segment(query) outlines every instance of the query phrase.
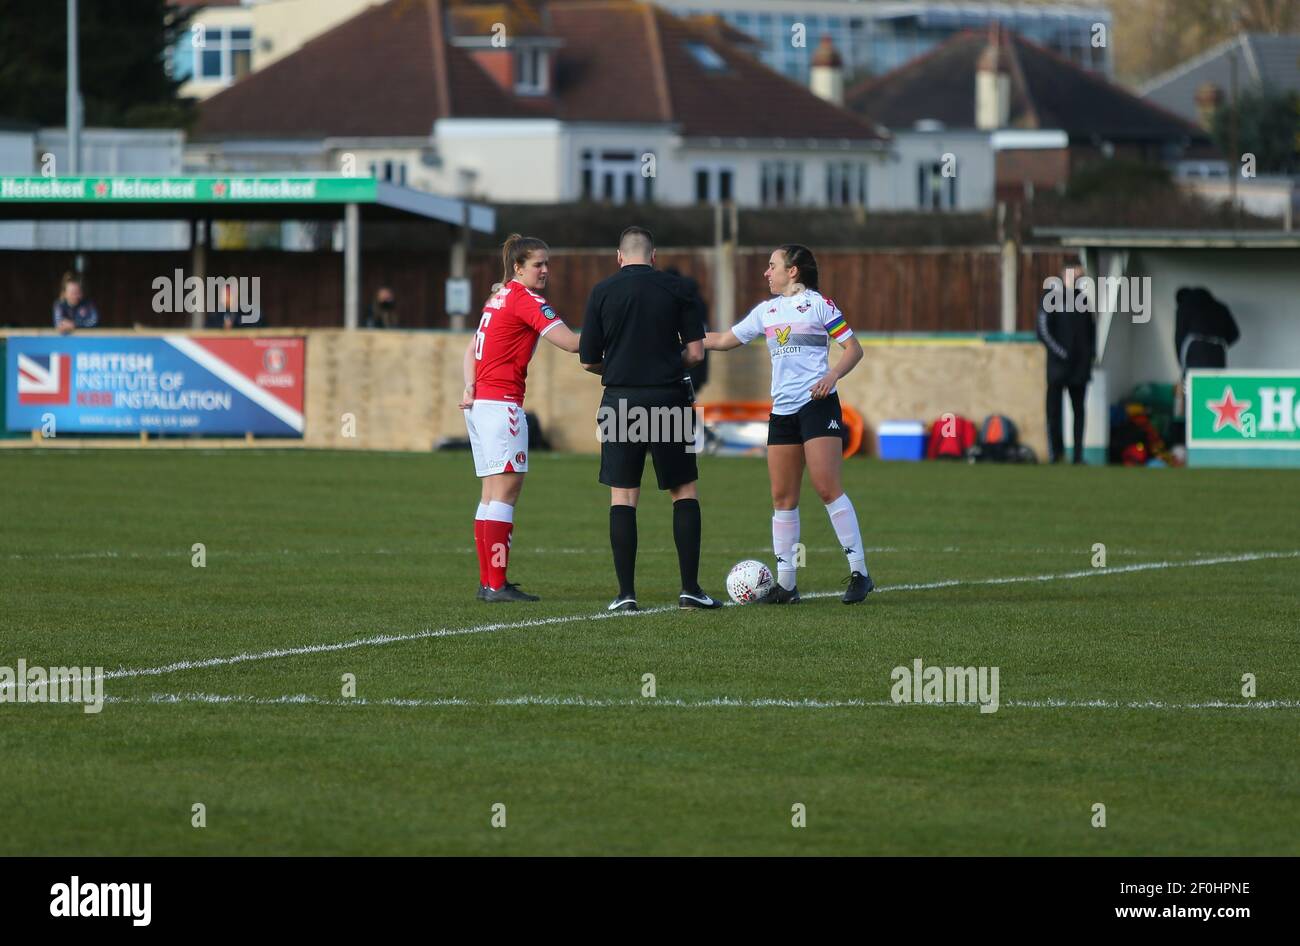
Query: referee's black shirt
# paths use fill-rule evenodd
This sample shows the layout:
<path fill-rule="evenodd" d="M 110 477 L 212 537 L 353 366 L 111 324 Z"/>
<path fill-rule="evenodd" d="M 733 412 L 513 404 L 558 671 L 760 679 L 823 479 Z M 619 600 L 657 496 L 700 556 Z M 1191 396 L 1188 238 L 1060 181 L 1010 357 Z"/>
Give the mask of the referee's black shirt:
<path fill-rule="evenodd" d="M 648 264 L 631 264 L 594 286 L 588 299 L 580 339 L 579 360 L 584 364 L 603 363 L 602 383 L 607 387 L 647 387 L 679 384 L 687 373 L 681 356 L 684 344 L 704 338 L 706 312 L 698 294 L 691 294 L 681 278 L 656 270 Z"/>

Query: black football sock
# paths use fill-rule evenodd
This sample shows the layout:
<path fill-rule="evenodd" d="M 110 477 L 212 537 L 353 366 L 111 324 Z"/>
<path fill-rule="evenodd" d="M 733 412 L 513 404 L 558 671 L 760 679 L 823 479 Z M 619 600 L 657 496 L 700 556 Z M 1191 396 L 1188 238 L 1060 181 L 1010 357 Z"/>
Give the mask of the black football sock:
<path fill-rule="evenodd" d="M 678 556 L 682 590 L 691 593 L 699 593 L 698 574 L 701 539 L 701 511 L 698 499 L 683 499 L 675 502 L 673 506 L 673 533 Z"/>
<path fill-rule="evenodd" d="M 616 574 L 619 581 L 619 597 L 635 597 L 634 580 L 637 549 L 637 530 L 636 507 L 625 505 L 611 505 L 610 510 L 610 538 Z"/>

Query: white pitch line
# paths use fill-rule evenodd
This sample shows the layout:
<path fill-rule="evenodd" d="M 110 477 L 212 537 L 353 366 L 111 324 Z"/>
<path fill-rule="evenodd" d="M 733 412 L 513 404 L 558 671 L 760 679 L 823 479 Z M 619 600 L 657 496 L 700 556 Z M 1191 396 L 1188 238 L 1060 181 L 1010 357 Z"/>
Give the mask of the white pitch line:
<path fill-rule="evenodd" d="M 438 698 L 328 699 L 305 694 L 265 697 L 200 693 L 170 693 L 139 697 L 104 697 L 104 702 L 122 704 L 190 704 L 271 706 L 276 705 L 415 707 L 453 707 L 486 708 L 543 706 L 550 707 L 601 708 L 647 707 L 693 709 L 725 708 L 842 709 L 903 707 L 890 700 L 843 700 L 804 698 L 757 698 L 745 699 L 722 697 L 700 700 L 648 698 L 604 699 L 578 696 L 554 697 L 531 695 L 491 699 Z M 1179 703 L 1149 700 L 1144 701 L 1080 700 L 1046 699 L 1002 701 L 999 708 L 1053 709 L 1200 710 L 1239 709 L 1249 710 L 1300 709 L 1300 701 L 1268 700 L 1245 702 L 1210 701 Z M 980 704 L 968 702 L 905 704 L 909 706 L 977 708 Z"/>
<path fill-rule="evenodd" d="M 876 589 L 876 592 L 933 590 L 961 586 L 987 586 L 1077 579 L 1185 567 L 1199 567 L 1266 560 L 1289 559 L 1300 558 L 1300 551 L 1249 553 L 1183 561 L 1162 561 L 1092 569 L 1084 569 L 1062 573 L 982 579 L 960 579 L 926 583 L 896 585 Z M 800 597 L 815 598 L 839 596 L 841 592 L 814 592 Z"/>
<path fill-rule="evenodd" d="M 182 660 L 152 668 L 123 668 L 103 673 L 102 677 L 81 679 L 125 679 L 289 657 L 334 652 L 435 638 L 480 634 L 610 619 L 624 620 L 678 610 L 670 605 L 633 612 L 607 612 L 485 624 L 462 628 L 441 628 L 401 634 L 381 634 L 355 640 L 281 648 L 229 656 Z M 1154 570 L 1300 558 L 1300 551 L 1249 553 L 1183 561 L 1164 561 L 1050 574 L 983 579 L 959 579 L 879 587 L 876 593 L 934 590 L 955 587 L 968 587 L 1081 579 Z M 802 596 L 806 598 L 838 597 L 839 592 L 814 592 Z M 17 687 L 16 683 L 0 687 Z"/>

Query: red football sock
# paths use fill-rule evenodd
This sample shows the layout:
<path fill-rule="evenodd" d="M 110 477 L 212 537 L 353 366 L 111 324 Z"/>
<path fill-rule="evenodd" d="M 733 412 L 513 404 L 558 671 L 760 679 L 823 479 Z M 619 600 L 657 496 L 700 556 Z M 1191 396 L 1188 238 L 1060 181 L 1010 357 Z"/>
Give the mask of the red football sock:
<path fill-rule="evenodd" d="M 476 517 L 474 527 L 474 534 L 479 570 L 479 586 L 488 585 L 488 558 L 486 553 L 485 526 L 485 520 Z"/>
<path fill-rule="evenodd" d="M 513 529 L 513 523 L 488 519 L 483 521 L 485 557 L 487 568 L 488 586 L 497 591 L 505 585 L 508 565 L 510 543 Z"/>

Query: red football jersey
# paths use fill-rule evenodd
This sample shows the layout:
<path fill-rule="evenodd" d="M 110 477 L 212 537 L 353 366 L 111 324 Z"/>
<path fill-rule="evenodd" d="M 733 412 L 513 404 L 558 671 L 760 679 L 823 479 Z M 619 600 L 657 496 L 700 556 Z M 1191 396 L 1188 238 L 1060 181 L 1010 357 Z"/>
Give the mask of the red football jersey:
<path fill-rule="evenodd" d="M 554 310 L 541 295 L 512 279 L 486 302 L 475 338 L 475 357 L 477 361 L 475 399 L 506 401 L 519 404 L 523 402 L 528 364 L 542 335 L 561 323 Z"/>

